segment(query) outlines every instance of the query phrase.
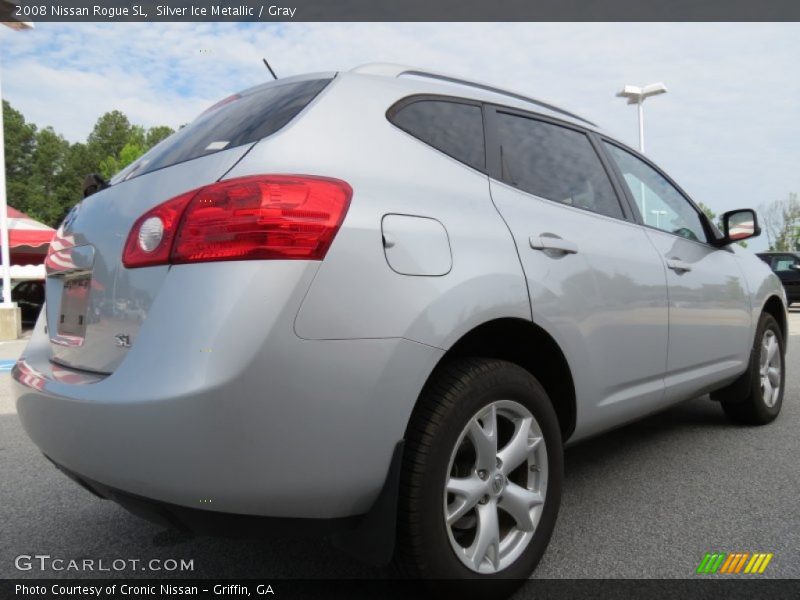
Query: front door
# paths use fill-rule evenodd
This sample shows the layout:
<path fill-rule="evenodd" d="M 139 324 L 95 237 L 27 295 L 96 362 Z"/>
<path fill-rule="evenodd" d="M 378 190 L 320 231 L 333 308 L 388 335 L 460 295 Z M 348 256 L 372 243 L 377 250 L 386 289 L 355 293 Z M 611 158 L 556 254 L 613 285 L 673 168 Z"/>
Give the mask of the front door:
<path fill-rule="evenodd" d="M 606 142 L 605 146 L 619 170 L 640 213 L 648 235 L 664 260 L 667 270 L 669 301 L 669 348 L 665 384 L 667 396 L 673 398 L 688 397 L 746 369 L 751 346 L 751 318 L 749 296 L 736 255 L 730 248 L 718 248 L 708 243 L 708 233 L 698 209 L 664 176 L 652 166 L 619 146 Z"/>

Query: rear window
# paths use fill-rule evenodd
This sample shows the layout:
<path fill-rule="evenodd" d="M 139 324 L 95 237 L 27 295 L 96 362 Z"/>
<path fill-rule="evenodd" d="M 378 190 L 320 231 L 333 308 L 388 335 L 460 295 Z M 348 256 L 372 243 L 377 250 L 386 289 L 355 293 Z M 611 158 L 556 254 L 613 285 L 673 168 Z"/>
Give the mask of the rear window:
<path fill-rule="evenodd" d="M 122 179 L 127 179 L 223 150 L 255 142 L 278 131 L 290 121 L 322 91 L 332 79 L 316 79 L 297 82 L 260 86 L 228 98 L 212 106 L 193 121 L 154 147 L 120 175 Z"/>
<path fill-rule="evenodd" d="M 452 157 L 476 169 L 485 170 L 485 153 L 482 111 L 479 106 L 443 100 L 418 100 L 389 113 L 389 120 L 397 126 L 422 141 Z"/>

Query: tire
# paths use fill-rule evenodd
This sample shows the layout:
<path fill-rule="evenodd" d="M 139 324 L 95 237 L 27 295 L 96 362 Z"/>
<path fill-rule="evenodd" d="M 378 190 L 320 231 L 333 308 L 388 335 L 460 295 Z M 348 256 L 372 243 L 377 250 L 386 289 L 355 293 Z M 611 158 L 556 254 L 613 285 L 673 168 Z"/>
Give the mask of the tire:
<path fill-rule="evenodd" d="M 534 571 L 549 542 L 558 513 L 563 477 L 563 448 L 558 420 L 546 392 L 529 372 L 505 360 L 477 359 L 457 359 L 438 368 L 424 389 L 408 425 L 398 506 L 398 541 L 394 562 L 403 575 L 416 578 L 456 580 L 507 580 L 511 590 Z M 510 540 L 501 554 L 499 543 L 482 543 L 492 538 L 495 522 L 500 540 Z M 448 489 L 459 489 L 459 495 L 444 491 Z M 482 559 L 479 555 L 485 545 L 487 549 Z M 476 439 L 483 451 L 477 451 Z M 494 437 L 497 450 L 490 442 Z"/>
<path fill-rule="evenodd" d="M 722 408 L 728 418 L 734 422 L 747 425 L 764 425 L 773 421 L 780 414 L 785 387 L 785 346 L 780 327 L 774 318 L 766 313 L 761 313 L 751 353 L 749 369 L 742 378 L 727 388 L 712 394 L 712 399 L 720 400 Z M 771 357 L 772 361 L 762 377 L 762 370 L 765 358 Z M 768 346 L 774 348 L 774 355 L 769 355 Z M 777 381 L 777 393 L 773 389 Z M 777 364 L 777 375 L 773 370 Z"/>

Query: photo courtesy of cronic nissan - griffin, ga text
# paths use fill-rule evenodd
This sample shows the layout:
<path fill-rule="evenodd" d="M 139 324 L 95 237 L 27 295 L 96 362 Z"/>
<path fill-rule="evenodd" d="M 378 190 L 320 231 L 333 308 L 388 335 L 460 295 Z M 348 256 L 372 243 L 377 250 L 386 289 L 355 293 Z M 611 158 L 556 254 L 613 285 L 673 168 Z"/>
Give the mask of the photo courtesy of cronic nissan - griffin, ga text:
<path fill-rule="evenodd" d="M 405 576 L 453 579 L 526 578 L 546 550 L 560 506 L 564 446 L 706 393 L 735 423 L 763 426 L 779 416 L 785 388 L 786 299 L 780 282 L 764 262 L 735 242 L 760 234 L 756 213 L 746 208 L 723 214 L 720 231 L 668 175 L 644 157 L 582 118 L 555 106 L 486 85 L 407 67 L 374 63 L 348 72 L 312 74 L 273 81 L 223 99 L 110 180 L 88 178 L 85 197 L 63 222 L 47 257 L 46 305 L 14 373 L 18 413 L 26 431 L 49 460 L 84 487 L 143 516 L 194 532 L 268 534 L 280 528 L 332 537 L 339 548 L 377 563 L 394 563 Z M 660 218 L 643 220 L 642 204 Z"/>

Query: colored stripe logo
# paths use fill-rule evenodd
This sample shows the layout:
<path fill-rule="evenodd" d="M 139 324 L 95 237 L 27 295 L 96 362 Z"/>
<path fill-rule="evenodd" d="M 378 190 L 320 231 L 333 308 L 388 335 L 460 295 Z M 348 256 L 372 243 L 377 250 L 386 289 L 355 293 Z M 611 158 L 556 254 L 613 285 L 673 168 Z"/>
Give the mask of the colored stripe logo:
<path fill-rule="evenodd" d="M 773 553 L 751 553 L 747 552 L 729 553 L 715 552 L 713 553 L 706 553 L 698 567 L 695 573 L 702 574 L 713 574 L 717 573 L 722 574 L 763 574 L 773 557 Z"/>

